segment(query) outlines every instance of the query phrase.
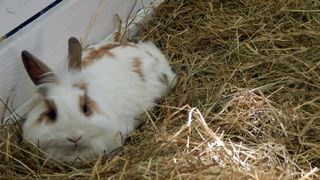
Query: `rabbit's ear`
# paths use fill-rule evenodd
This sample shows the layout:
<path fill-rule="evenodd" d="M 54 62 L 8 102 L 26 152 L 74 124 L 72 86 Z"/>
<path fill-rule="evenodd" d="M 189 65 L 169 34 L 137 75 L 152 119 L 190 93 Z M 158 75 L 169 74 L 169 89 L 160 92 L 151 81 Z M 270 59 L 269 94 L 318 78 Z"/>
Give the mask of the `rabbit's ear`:
<path fill-rule="evenodd" d="M 22 51 L 21 55 L 23 62 L 25 68 L 29 76 L 35 85 L 40 85 L 44 83 L 50 82 L 54 82 L 57 80 L 56 76 L 53 72 L 46 64 L 42 62 L 36 57 L 27 51 Z"/>
<path fill-rule="evenodd" d="M 81 64 L 82 48 L 80 43 L 77 38 L 73 37 L 70 37 L 68 41 L 68 51 L 69 61 L 68 66 L 69 70 L 81 70 Z"/>

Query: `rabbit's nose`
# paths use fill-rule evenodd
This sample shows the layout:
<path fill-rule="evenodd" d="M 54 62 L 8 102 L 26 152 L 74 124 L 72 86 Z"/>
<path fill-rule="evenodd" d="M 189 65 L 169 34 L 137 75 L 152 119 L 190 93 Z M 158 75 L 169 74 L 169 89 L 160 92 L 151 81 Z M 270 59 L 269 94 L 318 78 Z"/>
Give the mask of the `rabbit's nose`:
<path fill-rule="evenodd" d="M 67 140 L 73 143 L 77 144 L 79 141 L 80 140 L 82 139 L 82 136 L 78 136 L 76 137 L 67 137 Z"/>

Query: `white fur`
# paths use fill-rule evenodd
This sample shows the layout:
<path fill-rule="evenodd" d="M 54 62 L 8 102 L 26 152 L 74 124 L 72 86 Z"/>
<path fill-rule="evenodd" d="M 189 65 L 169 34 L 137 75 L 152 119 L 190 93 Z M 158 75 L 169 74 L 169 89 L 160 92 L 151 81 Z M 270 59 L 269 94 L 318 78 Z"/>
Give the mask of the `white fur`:
<path fill-rule="evenodd" d="M 154 100 L 162 96 L 169 88 L 169 86 L 160 81 L 159 77 L 166 75 L 171 85 L 175 84 L 175 74 L 171 69 L 165 57 L 152 42 L 140 42 L 132 45 L 137 47 L 127 46 L 120 46 L 109 50 L 116 56 L 113 58 L 107 55 L 104 56 L 79 72 L 66 72 L 58 75 L 59 84 L 48 84 L 49 90 L 47 97 L 55 103 L 57 108 L 57 120 L 52 123 L 38 123 L 39 115 L 45 111 L 44 99 L 39 96 L 38 101 L 34 108 L 28 113 L 26 121 L 23 126 L 23 134 L 25 138 L 41 148 L 49 154 L 56 158 L 68 161 L 71 161 L 78 157 L 91 160 L 104 153 L 108 153 L 122 145 L 124 139 L 132 132 L 139 122 L 134 119 L 144 111 L 144 109 L 149 110 L 154 107 Z M 74 84 L 83 81 L 88 84 L 88 95 L 92 100 L 96 102 L 102 113 L 93 113 L 92 116 L 87 117 L 80 112 L 79 107 L 79 96 L 82 96 L 84 92 L 77 88 L 73 87 Z M 138 73 L 133 71 L 133 58 L 139 58 L 142 63 L 141 65 L 145 79 L 143 80 Z M 79 143 L 78 148 L 74 148 L 74 145 L 66 139 L 69 137 L 76 137 L 81 135 L 82 138 Z M 91 47 L 96 49 L 105 44 L 99 44 Z M 84 51 L 82 58 L 87 57 L 88 51 Z"/>

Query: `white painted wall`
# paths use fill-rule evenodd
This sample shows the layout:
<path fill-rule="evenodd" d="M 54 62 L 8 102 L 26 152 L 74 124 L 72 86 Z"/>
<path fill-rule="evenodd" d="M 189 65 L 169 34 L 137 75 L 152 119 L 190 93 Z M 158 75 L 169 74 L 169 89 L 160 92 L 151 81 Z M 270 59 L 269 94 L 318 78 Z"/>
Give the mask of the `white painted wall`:
<path fill-rule="evenodd" d="M 53 0 L 0 0 L 0 35 L 2 36 L 6 34 L 19 25 L 34 15 L 39 12 L 53 2 L 55 1 Z"/>
<path fill-rule="evenodd" d="M 27 50 L 34 54 L 45 62 L 54 70 L 58 68 L 63 63 L 65 63 L 67 55 L 67 39 L 71 36 L 82 38 L 86 33 L 87 28 L 90 21 L 97 11 L 98 7 L 99 13 L 86 42 L 85 43 L 89 44 L 100 41 L 115 31 L 115 13 L 119 14 L 121 19 L 125 20 L 135 0 L 65 0 L 24 28 L 13 36 L 0 43 L 0 98 L 4 100 L 9 96 L 13 99 L 13 107 L 19 114 L 23 114 L 28 110 L 28 106 L 24 106 L 32 99 L 35 88 L 24 69 L 20 57 L 21 50 Z M 137 0 L 137 4 L 133 13 L 134 14 L 144 6 L 150 5 L 153 0 Z M 0 103 L 0 114 L 4 107 Z"/>

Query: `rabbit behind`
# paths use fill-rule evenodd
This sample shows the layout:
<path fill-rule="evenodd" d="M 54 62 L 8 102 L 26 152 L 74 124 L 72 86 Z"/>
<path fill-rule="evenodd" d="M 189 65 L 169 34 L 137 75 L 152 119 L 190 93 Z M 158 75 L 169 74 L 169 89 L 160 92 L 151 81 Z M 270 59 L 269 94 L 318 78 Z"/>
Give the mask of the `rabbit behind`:
<path fill-rule="evenodd" d="M 108 153 L 120 146 L 128 135 L 139 123 L 135 118 L 146 110 L 149 110 L 155 106 L 154 101 L 160 97 L 175 84 L 176 75 L 172 70 L 166 58 L 152 42 L 144 42 L 120 44 L 119 43 L 99 44 L 86 48 L 83 52 L 79 41 L 75 38 L 69 38 L 69 52 L 68 71 L 61 74 L 56 74 L 45 64 L 27 51 L 22 52 L 22 60 L 31 79 L 38 88 L 36 101 L 35 105 L 29 113 L 23 127 L 24 138 L 30 141 L 55 158 L 67 161 L 72 161 L 78 158 L 91 160 L 104 153 Z"/>

